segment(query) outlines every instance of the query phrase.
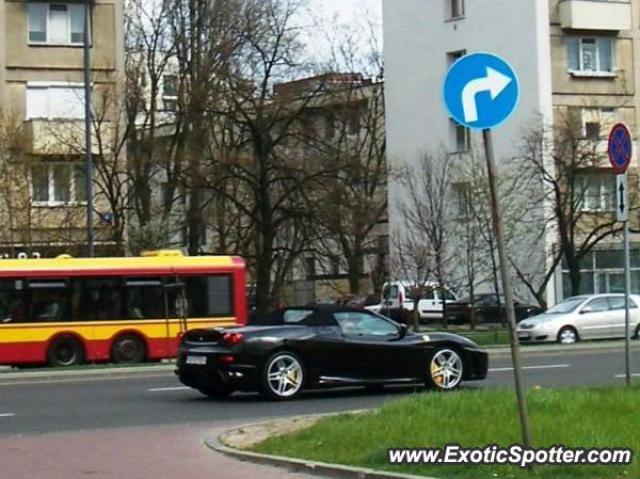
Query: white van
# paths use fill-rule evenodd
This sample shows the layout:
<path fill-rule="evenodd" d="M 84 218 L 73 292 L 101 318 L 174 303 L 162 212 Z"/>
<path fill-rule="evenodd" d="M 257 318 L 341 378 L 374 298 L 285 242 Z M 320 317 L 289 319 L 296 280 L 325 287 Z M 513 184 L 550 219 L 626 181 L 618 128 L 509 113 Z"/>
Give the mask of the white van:
<path fill-rule="evenodd" d="M 436 282 L 424 282 L 426 289 L 419 301 L 418 306 L 419 315 L 421 320 L 427 320 L 442 319 L 443 311 L 443 302 L 446 301 L 447 303 L 456 301 L 458 297 L 445 287 L 440 287 Z M 413 311 L 414 307 L 414 299 L 411 294 L 413 283 L 409 281 L 393 281 L 383 284 L 382 296 L 380 308 L 380 312 L 384 314 L 389 310 L 396 311 L 403 310 Z"/>

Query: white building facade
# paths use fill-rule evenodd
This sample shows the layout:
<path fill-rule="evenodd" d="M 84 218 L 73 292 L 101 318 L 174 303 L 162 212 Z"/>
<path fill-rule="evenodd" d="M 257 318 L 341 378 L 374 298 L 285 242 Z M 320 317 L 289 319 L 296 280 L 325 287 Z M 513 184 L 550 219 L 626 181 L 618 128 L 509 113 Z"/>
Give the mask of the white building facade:
<path fill-rule="evenodd" d="M 493 131 L 496 158 L 502 171 L 509 170 L 512 159 L 521 154 L 523 133 L 536 125 L 552 126 L 563 112 L 576 110 L 580 115 L 585 137 L 595 136 L 606 147 L 606 134 L 612 121 L 625 121 L 634 132 L 637 123 L 639 78 L 635 66 L 640 64 L 639 24 L 640 2 L 632 0 L 383 0 L 386 117 L 389 164 L 415 164 L 425 154 L 445 149 L 451 162 L 469 152 L 470 145 L 481 145 L 481 134 L 468 131 L 452 122 L 444 106 L 442 86 L 446 72 L 452 62 L 463 54 L 484 51 L 499 55 L 512 65 L 519 78 L 521 94 L 517 109 L 511 118 Z M 581 271 L 581 291 L 586 292 L 617 292 L 623 285 L 621 243 L 620 236 L 614 235 L 600 242 L 585 259 Z M 510 255 L 521 258 L 530 276 L 541 275 L 550 267 L 551 253 L 558 243 L 555 230 L 549 227 L 542 216 L 530 215 L 527 198 L 522 198 L 522 216 L 539 222 L 538 229 L 510 244 Z M 389 190 L 391 244 L 403 230 L 402 216 L 397 209 L 403 195 L 402 185 L 390 179 Z M 593 176 L 589 187 L 602 196 L 602 210 L 615 208 L 609 173 L 603 164 Z M 547 304 L 553 304 L 568 294 L 566 271 L 561 263 L 546 289 Z M 640 255 L 637 263 L 632 261 L 632 289 L 640 290 Z M 632 184 L 637 182 L 637 161 L 634 156 L 630 170 Z M 536 211 L 550 212 L 548 205 Z M 526 288 L 516 288 L 526 296 Z"/>

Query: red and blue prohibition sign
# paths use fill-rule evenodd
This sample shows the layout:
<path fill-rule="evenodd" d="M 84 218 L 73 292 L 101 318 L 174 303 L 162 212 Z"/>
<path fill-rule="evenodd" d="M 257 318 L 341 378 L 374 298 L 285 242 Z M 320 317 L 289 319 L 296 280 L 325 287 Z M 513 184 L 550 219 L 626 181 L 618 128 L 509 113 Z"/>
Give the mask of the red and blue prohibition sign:
<path fill-rule="evenodd" d="M 616 174 L 624 174 L 629 166 L 632 154 L 632 139 L 628 128 L 622 123 L 617 123 L 612 128 L 610 132 L 608 144 L 608 155 L 613 168 Z"/>

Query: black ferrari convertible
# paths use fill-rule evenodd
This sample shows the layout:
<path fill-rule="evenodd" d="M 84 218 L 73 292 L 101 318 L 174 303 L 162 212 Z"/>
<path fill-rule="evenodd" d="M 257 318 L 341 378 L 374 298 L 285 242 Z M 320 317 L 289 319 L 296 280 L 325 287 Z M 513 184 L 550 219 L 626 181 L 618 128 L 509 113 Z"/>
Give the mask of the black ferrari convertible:
<path fill-rule="evenodd" d="M 255 318 L 248 326 L 190 330 L 185 334 L 179 347 L 176 373 L 182 383 L 212 397 L 224 397 L 235 391 L 257 391 L 269 398 L 281 400 L 294 398 L 305 388 L 358 385 L 376 388 L 386 384 L 424 383 L 437 389 L 452 390 L 465 380 L 480 380 L 486 377 L 488 364 L 487 353 L 472 341 L 457 335 L 444 333 L 417 334 L 408 331 L 407 327 L 375 313 L 350 307 L 316 306 L 283 309 L 261 318 Z"/>

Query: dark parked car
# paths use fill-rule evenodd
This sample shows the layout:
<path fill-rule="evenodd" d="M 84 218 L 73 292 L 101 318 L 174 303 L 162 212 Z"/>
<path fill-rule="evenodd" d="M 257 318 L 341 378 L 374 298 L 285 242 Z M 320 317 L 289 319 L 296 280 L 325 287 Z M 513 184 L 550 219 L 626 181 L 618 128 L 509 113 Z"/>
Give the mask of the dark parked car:
<path fill-rule="evenodd" d="M 475 314 L 476 323 L 493 322 L 501 322 L 506 316 L 504 305 L 506 300 L 503 295 L 499 295 L 499 304 L 497 294 L 479 294 L 474 296 Z M 455 302 L 447 303 L 447 318 L 449 323 L 456 324 L 465 324 L 470 323 L 471 317 L 471 298 L 467 296 Z M 516 319 L 518 321 L 534 315 L 540 314 L 543 310 L 539 307 L 528 303 L 514 297 L 514 304 Z"/>
<path fill-rule="evenodd" d="M 212 397 L 224 397 L 235 391 L 257 391 L 269 398 L 282 400 L 294 398 L 305 388 L 357 385 L 376 387 L 386 384 L 423 383 L 444 390 L 455 389 L 463 380 L 480 380 L 486 378 L 488 361 L 486 352 L 470 340 L 453 334 L 435 333 L 424 335 L 409 332 L 405 326 L 370 311 L 344 306 L 310 306 L 283 309 L 264 316 L 255 316 L 256 324 L 238 327 L 190 330 L 186 333 L 179 347 L 176 373 L 182 383 Z"/>

